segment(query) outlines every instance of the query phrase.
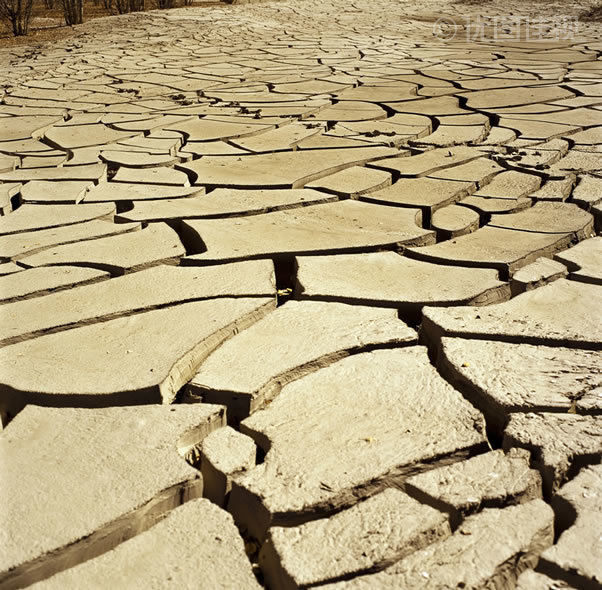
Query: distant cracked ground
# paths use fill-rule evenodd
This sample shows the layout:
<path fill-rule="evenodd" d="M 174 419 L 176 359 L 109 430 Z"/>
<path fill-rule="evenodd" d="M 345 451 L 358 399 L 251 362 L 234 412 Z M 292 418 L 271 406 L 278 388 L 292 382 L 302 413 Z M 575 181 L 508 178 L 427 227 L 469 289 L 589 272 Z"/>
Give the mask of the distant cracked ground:
<path fill-rule="evenodd" d="M 0 403 L 1 588 L 259 588 L 450 588 L 591 589 L 602 584 L 602 324 L 602 42 L 597 25 L 585 25 L 574 39 L 540 27 L 544 40 L 520 42 L 511 23 L 494 30 L 493 15 L 573 14 L 582 3 L 488 2 L 482 7 L 484 38 L 467 42 L 465 28 L 447 43 L 433 36 L 433 22 L 443 13 L 466 25 L 477 21 L 479 5 L 445 1 L 289 0 L 271 3 L 183 9 L 92 21 L 67 41 L 2 51 L 3 100 L 0 109 Z"/>

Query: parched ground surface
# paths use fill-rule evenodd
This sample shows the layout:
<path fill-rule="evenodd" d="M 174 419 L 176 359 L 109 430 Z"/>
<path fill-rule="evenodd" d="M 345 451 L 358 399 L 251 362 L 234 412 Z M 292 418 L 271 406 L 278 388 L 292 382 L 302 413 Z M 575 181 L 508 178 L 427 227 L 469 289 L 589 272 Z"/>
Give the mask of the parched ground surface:
<path fill-rule="evenodd" d="M 1 50 L 0 161 L 0 408 L 1 588 L 312 588 L 599 588 L 602 581 L 602 380 L 600 351 L 602 338 L 602 45 L 599 24 L 572 24 L 583 2 L 505 2 L 287 0 L 228 6 L 196 7 L 102 19 L 75 28 L 65 40 Z"/>

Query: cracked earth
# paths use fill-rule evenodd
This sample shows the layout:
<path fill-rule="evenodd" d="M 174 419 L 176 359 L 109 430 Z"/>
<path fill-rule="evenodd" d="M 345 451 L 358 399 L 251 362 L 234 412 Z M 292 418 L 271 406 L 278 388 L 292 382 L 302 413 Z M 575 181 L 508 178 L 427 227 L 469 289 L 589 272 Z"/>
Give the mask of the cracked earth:
<path fill-rule="evenodd" d="M 65 41 L 0 50 L 0 363 L 1 464 L 0 588 L 85 588 L 408 588 L 594 589 L 602 585 L 602 323 L 602 26 L 582 23 L 578 36 L 562 39 L 551 29 L 526 42 L 512 25 L 496 31 L 493 15 L 576 14 L 582 2 L 509 2 L 285 0 L 277 2 L 183 8 L 99 19 L 79 27 Z M 433 36 L 433 23 L 443 14 L 466 26 L 481 17 L 483 38 Z"/>

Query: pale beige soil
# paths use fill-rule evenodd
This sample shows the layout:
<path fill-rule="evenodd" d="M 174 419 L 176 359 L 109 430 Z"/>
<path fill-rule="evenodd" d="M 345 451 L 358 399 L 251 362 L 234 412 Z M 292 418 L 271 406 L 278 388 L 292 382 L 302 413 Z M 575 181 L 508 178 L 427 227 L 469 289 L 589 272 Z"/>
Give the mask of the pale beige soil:
<path fill-rule="evenodd" d="M 276 0 L 233 4 L 215 3 L 91 19 L 78 27 L 60 27 L 60 14 L 36 12 L 34 36 L 0 40 L 0 496 L 5 507 L 0 528 L 0 587 L 186 589 L 409 588 L 599 588 L 602 584 L 602 479 L 602 236 L 602 23 L 577 20 L 590 1 Z"/>

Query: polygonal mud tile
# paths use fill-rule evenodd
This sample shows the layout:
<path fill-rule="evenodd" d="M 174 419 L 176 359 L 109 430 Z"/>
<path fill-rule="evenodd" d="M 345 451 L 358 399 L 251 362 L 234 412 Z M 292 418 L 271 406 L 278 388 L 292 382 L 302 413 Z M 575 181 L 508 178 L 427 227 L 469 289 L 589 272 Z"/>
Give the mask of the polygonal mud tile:
<path fill-rule="evenodd" d="M 224 408 L 207 405 L 181 405 L 168 407 L 155 406 L 91 409 L 29 407 L 13 420 L 0 436 L 4 476 L 0 484 L 7 514 L 1 533 L 3 549 L 0 568 L 3 584 L 13 587 L 28 585 L 102 553 L 151 526 L 168 511 L 186 500 L 202 495 L 202 480 L 198 471 L 187 464 L 183 457 L 192 447 L 198 446 L 206 435 L 225 422 Z M 103 501 L 110 495 L 111 502 Z"/>
<path fill-rule="evenodd" d="M 488 226 L 527 232 L 538 232 L 550 234 L 565 234 L 572 233 L 576 241 L 593 236 L 593 219 L 591 215 L 572 203 L 541 202 L 526 210 L 518 213 L 492 216 Z"/>
<path fill-rule="evenodd" d="M 560 139 L 554 139 L 544 143 L 540 143 L 532 147 L 524 147 L 518 150 L 510 150 L 510 154 L 498 156 L 507 166 L 521 171 L 532 170 L 545 170 L 555 163 L 568 152 L 569 146 L 567 141 Z M 526 118 L 532 118 L 530 115 Z"/>
<path fill-rule="evenodd" d="M 426 137 L 416 140 L 412 144 L 421 145 L 419 146 L 448 147 L 467 144 L 473 144 L 481 142 L 487 136 L 489 129 L 487 125 L 444 125 L 437 127 L 436 131 Z"/>
<path fill-rule="evenodd" d="M 339 253 L 347 251 L 359 251 L 413 244 L 426 244 L 434 242 L 434 233 L 420 227 L 421 214 L 419 210 L 386 207 L 350 200 L 235 219 L 197 220 L 182 221 L 182 235 L 189 248 L 201 253 L 185 258 L 186 264 L 234 261 L 253 258 L 311 253 Z"/>
<path fill-rule="evenodd" d="M 118 220 L 163 221 L 196 218 L 212 218 L 242 216 L 252 214 L 265 213 L 309 205 L 338 201 L 339 197 L 314 190 L 306 189 L 271 190 L 252 190 L 216 189 L 205 195 L 184 199 L 165 199 L 154 201 L 135 202 L 131 209 L 117 216 Z"/>
<path fill-rule="evenodd" d="M 180 166 L 181 170 L 192 172 L 197 176 L 196 184 L 210 186 L 257 189 L 274 188 L 300 188 L 317 179 L 350 167 L 398 154 L 395 148 L 367 147 L 348 150 L 350 149 L 313 150 L 242 156 L 238 158 L 226 156 L 208 156 Z"/>
<path fill-rule="evenodd" d="M 184 187 L 169 185 L 135 183 L 115 182 L 97 184 L 87 192 L 84 198 L 85 203 L 106 202 L 170 199 L 203 195 L 205 193 L 205 189 L 201 187 Z"/>
<path fill-rule="evenodd" d="M 522 294 L 509 301 L 494 306 L 442 308 L 428 307 L 423 310 L 423 334 L 431 342 L 435 343 L 443 336 L 492 340 L 501 340 L 510 342 L 548 345 L 597 350 L 602 340 L 602 326 L 596 310 L 602 305 L 602 292 L 597 286 L 563 279 L 559 279 L 553 283 Z"/>
<path fill-rule="evenodd" d="M 533 465 L 538 468 L 543 478 L 544 490 L 549 497 L 554 493 L 584 465 L 599 464 L 602 457 L 602 416 L 579 415 L 570 413 L 513 413 L 504 434 L 504 449 L 519 446 L 532 452 Z"/>
<path fill-rule="evenodd" d="M 431 221 L 431 226 L 437 233 L 438 239 L 443 240 L 454 238 L 470 233 L 478 229 L 480 220 L 479 214 L 467 207 L 463 207 L 455 205 L 448 205 L 437 210 L 432 214 Z"/>
<path fill-rule="evenodd" d="M 199 156 L 211 156 L 234 155 L 242 155 L 249 154 L 248 150 L 237 147 L 229 142 L 219 141 L 198 142 L 189 141 L 179 150 L 183 154 L 193 154 Z"/>
<path fill-rule="evenodd" d="M 140 169 L 124 167 L 120 167 L 112 178 L 113 183 L 120 183 L 135 184 L 133 183 L 147 184 L 170 185 L 180 187 L 190 187 L 190 180 L 187 173 L 164 166 Z"/>
<path fill-rule="evenodd" d="M 255 413 L 241 423 L 241 431 L 250 436 L 266 451 L 265 461 L 234 481 L 229 507 L 238 523 L 261 540 L 269 526 L 295 523 L 311 514 L 351 505 L 359 498 L 421 470 L 423 464 L 462 457 L 485 446 L 484 427 L 481 415 L 441 378 L 430 364 L 424 347 L 413 347 L 396 350 L 383 350 L 354 355 L 287 385 L 268 407 Z"/>
<path fill-rule="evenodd" d="M 63 120 L 63 116 L 44 116 L 26 115 L 15 117 L 2 117 L 0 120 L 0 135 L 3 141 L 24 140 L 33 137 L 39 137 L 43 134 L 45 130 L 52 126 L 53 124 Z"/>
<path fill-rule="evenodd" d="M 538 189 L 541 184 L 541 179 L 537 176 L 515 171 L 505 171 L 495 176 L 492 181 L 474 193 L 477 196 L 513 199 L 518 199 L 525 196 Z"/>
<path fill-rule="evenodd" d="M 565 251 L 555 255 L 554 259 L 566 265 L 569 271 L 569 277 L 570 279 L 602 285 L 602 237 L 594 237 L 584 241 Z"/>
<path fill-rule="evenodd" d="M 527 503 L 502 509 L 487 509 L 480 513 L 469 517 L 453 535 L 409 556 L 377 574 L 358 577 L 350 581 L 324 586 L 330 590 L 351 588 L 377 590 L 395 588 L 418 588 L 442 590 L 450 588 L 493 588 L 513 585 L 520 572 L 535 566 L 542 551 L 553 543 L 554 515 L 550 507 L 541 500 L 535 500 Z"/>
<path fill-rule="evenodd" d="M 586 152 L 572 149 L 567 155 L 545 171 L 554 176 L 564 176 L 568 173 L 584 173 L 591 172 L 599 175 L 602 170 L 602 164 L 600 161 L 600 154 L 594 151 Z"/>
<path fill-rule="evenodd" d="M 76 204 L 82 201 L 87 189 L 93 185 L 88 181 L 70 181 L 60 182 L 38 181 L 32 181 L 24 185 L 21 190 L 21 200 L 25 203 L 29 202 L 64 204 L 72 203 Z"/>
<path fill-rule="evenodd" d="M 403 177 L 417 177 L 429 175 L 447 168 L 475 160 L 483 154 L 474 148 L 461 146 L 449 149 L 445 148 L 431 150 L 417 155 L 403 158 L 386 158 L 370 164 L 369 166 L 398 173 Z"/>
<path fill-rule="evenodd" d="M 472 195 L 459 201 L 459 205 L 471 208 L 480 214 L 486 220 L 488 215 L 497 214 L 507 214 L 524 210 L 530 207 L 532 203 L 531 199 L 526 197 L 516 198 L 508 198 L 486 197 Z"/>
<path fill-rule="evenodd" d="M 350 122 L 341 123 L 333 128 L 329 129 L 328 133 L 332 133 L 334 129 L 345 136 L 352 137 L 363 140 L 390 142 L 396 144 L 428 135 L 432 130 L 432 123 L 430 118 L 425 116 L 406 114 L 396 114 L 390 117 L 376 121 Z"/>
<path fill-rule="evenodd" d="M 310 183 L 306 184 L 306 188 L 313 188 L 335 194 L 352 197 L 369 192 L 377 191 L 391 184 L 391 174 L 385 171 L 356 166 L 341 171 Z"/>
<path fill-rule="evenodd" d="M 539 188 L 541 181 L 539 177 L 514 171 L 507 171 L 499 174 L 489 183 L 470 196 L 462 200 L 461 204 L 486 214 L 495 213 L 506 213 L 526 208 L 531 206 L 531 200 L 525 196 Z"/>
<path fill-rule="evenodd" d="M 187 141 L 205 141 L 233 139 L 243 137 L 255 135 L 274 128 L 274 125 L 261 124 L 261 121 L 249 121 L 249 123 L 221 121 L 198 118 L 172 124 L 166 127 L 184 134 Z"/>
<path fill-rule="evenodd" d="M 136 135 L 136 132 L 126 131 L 119 131 L 108 127 L 100 123 L 95 124 L 58 126 L 52 127 L 43 134 L 48 144 L 63 149 L 71 149 L 105 144 Z"/>
<path fill-rule="evenodd" d="M 149 588 L 175 586 L 182 589 L 211 590 L 221 586 L 246 590 L 260 590 L 245 552 L 244 544 L 229 514 L 203 499 L 193 499 L 170 512 L 156 525 L 105 553 L 32 586 L 36 590 L 91 588 L 100 590 L 108 584 L 118 586 L 123 583 L 124 572 L 136 572 L 135 576 L 128 576 L 128 586 L 133 589 L 145 590 Z"/>
<path fill-rule="evenodd" d="M 1 377 L 0 396 L 3 414 L 13 415 L 28 403 L 40 403 L 44 405 L 74 405 L 88 407 L 125 404 L 171 403 L 182 386 L 192 378 L 201 362 L 222 342 L 267 314 L 275 305 L 274 299 L 264 298 L 219 298 L 191 302 L 74 328 L 5 346 L 0 352 L 1 364 L 6 367 Z M 195 317 L 204 319 L 191 322 Z"/>
<path fill-rule="evenodd" d="M 459 101 L 456 97 L 446 96 L 441 97 L 425 98 L 419 100 L 399 101 L 386 103 L 387 107 L 399 113 L 405 114 L 407 113 L 428 116 L 457 115 L 467 114 L 459 105 Z"/>
<path fill-rule="evenodd" d="M 3 171 L 14 170 L 18 166 L 21 170 L 42 168 L 46 167 L 51 168 L 62 166 L 67 160 L 67 155 L 63 152 L 57 150 L 58 154 L 56 155 L 44 154 L 40 156 L 23 156 L 19 159 L 15 157 L 12 168 L 7 158 L 6 160 L 0 156 L 0 167 Z"/>
<path fill-rule="evenodd" d="M 479 188 L 481 188 L 488 184 L 496 175 L 505 169 L 492 160 L 483 157 L 479 157 L 467 162 L 440 169 L 429 173 L 429 177 L 447 180 L 470 182 L 476 183 Z"/>
<path fill-rule="evenodd" d="M 138 311 L 145 311 L 185 302 L 220 297 L 275 297 L 274 270 L 271 261 L 261 260 L 211 267 L 181 267 L 161 265 L 116 278 L 101 284 L 75 288 L 63 293 L 50 294 L 33 302 L 17 302 L 4 306 L 0 312 L 0 342 L 12 342 L 62 328 L 84 325 L 92 322 Z M 49 270 L 54 267 L 41 267 Z"/>
<path fill-rule="evenodd" d="M 571 140 L 578 145 L 593 145 L 602 144 L 602 126 L 598 126 L 596 127 L 592 127 L 588 129 L 574 134 L 570 136 Z"/>
<path fill-rule="evenodd" d="M 336 100 L 355 101 L 362 101 L 379 103 L 388 102 L 396 102 L 416 95 L 417 85 L 406 82 L 398 82 L 394 85 L 390 86 L 360 86 L 344 90 L 335 95 Z"/>
<path fill-rule="evenodd" d="M 106 180 L 107 176 L 107 169 L 106 164 L 102 163 L 77 166 L 64 166 L 57 168 L 49 167 L 18 169 L 11 172 L 0 173 L 0 182 L 6 182 L 10 183 L 14 182 L 41 181 L 80 181 L 101 182 Z"/>
<path fill-rule="evenodd" d="M 412 207 L 420 208 L 426 216 L 430 216 L 433 212 L 442 207 L 455 203 L 476 189 L 476 185 L 472 183 L 437 179 L 422 177 L 420 178 L 402 178 L 392 185 L 376 192 L 371 192 L 360 197 L 363 201 L 393 206 Z"/>
<path fill-rule="evenodd" d="M 117 235 L 140 230 L 142 226 L 138 223 L 127 223 L 117 224 L 101 220 L 93 220 L 74 224 L 33 231 L 28 231 L 0 236 L 0 256 L 4 258 L 12 258 L 16 260 L 25 255 L 31 254 L 56 246 L 75 242 L 79 243 L 88 240 Z"/>
<path fill-rule="evenodd" d="M 512 129 L 507 129 L 500 127 L 493 127 L 490 131 L 486 138 L 479 142 L 479 145 L 484 146 L 499 146 L 510 142 L 516 139 L 517 135 Z"/>
<path fill-rule="evenodd" d="M 7 262 L 3 263 L 0 263 L 0 276 L 10 275 L 16 273 L 23 271 L 24 269 L 23 267 L 18 265 L 13 262 Z"/>
<path fill-rule="evenodd" d="M 382 148 L 388 146 L 395 145 L 393 141 L 379 141 L 367 139 L 363 136 L 360 136 L 345 129 L 341 131 L 336 126 L 327 133 L 316 134 L 304 139 L 300 140 L 296 146 L 297 150 L 303 151 L 330 150 L 353 148 L 354 149 L 373 147 L 376 146 Z M 400 157 L 409 153 L 404 151 L 400 151 L 394 154 L 395 157 Z M 363 161 L 357 164 L 362 165 Z"/>
<path fill-rule="evenodd" d="M 575 233 L 550 232 L 526 231 L 493 226 L 489 224 L 469 234 L 433 245 L 422 247 L 410 247 L 404 252 L 407 256 L 436 264 L 491 268 L 497 269 L 503 278 L 512 277 L 516 271 L 541 257 L 550 257 L 569 246 L 576 238 Z M 585 226 L 585 231 L 578 230 L 584 238 L 590 235 L 591 220 Z M 496 216 L 496 221 L 523 213 L 529 213 L 529 209 L 520 213 Z"/>
<path fill-rule="evenodd" d="M 515 296 L 521 293 L 535 289 L 552 282 L 557 279 L 566 277 L 568 273 L 566 266 L 557 261 L 542 257 L 518 270 L 512 277 L 510 282 L 511 286 L 512 295 Z"/>
<path fill-rule="evenodd" d="M 551 85 L 546 87 L 531 87 L 511 88 L 488 90 L 479 90 L 466 94 L 467 101 L 466 105 L 473 109 L 493 110 L 497 108 L 548 102 L 569 98 L 576 96 L 570 91 L 555 85 Z"/>
<path fill-rule="evenodd" d="M 456 528 L 465 517 L 482 509 L 522 503 L 541 497 L 541 477 L 537 471 L 529 468 L 529 453 L 521 449 L 512 449 L 507 455 L 501 450 L 493 451 L 419 474 L 406 480 L 404 489 L 415 498 L 450 514 L 452 526 Z"/>
<path fill-rule="evenodd" d="M 4 303 L 18 299 L 22 300 L 33 296 L 37 297 L 55 291 L 75 286 L 99 281 L 109 277 L 109 273 L 93 269 L 64 266 L 60 267 L 45 267 L 33 269 L 29 269 L 3 277 L 0 281 L 0 302 Z"/>
<path fill-rule="evenodd" d="M 389 347 L 409 345 L 417 342 L 416 332 L 397 319 L 394 311 L 333 303 L 289 301 L 255 325 L 225 343 L 202 364 L 189 386 L 190 393 L 210 403 L 215 400 L 227 406 L 229 418 L 242 419 L 271 401 L 286 384 L 333 363 L 349 355 L 377 347 Z"/>
<path fill-rule="evenodd" d="M 576 177 L 573 175 L 569 175 L 565 178 L 556 180 L 547 180 L 540 189 L 529 195 L 532 199 L 536 199 L 538 201 L 565 201 L 569 198 L 576 182 Z"/>
<path fill-rule="evenodd" d="M 539 568 L 545 572 L 573 583 L 578 587 L 591 588 L 602 585 L 602 559 L 600 532 L 602 525 L 602 466 L 596 465 L 584 469 L 571 481 L 562 487 L 552 501 L 564 529 L 556 544 L 543 553 Z"/>
<path fill-rule="evenodd" d="M 58 245 L 39 252 L 25 255 L 20 258 L 20 262 L 27 267 L 63 264 L 87 265 L 111 272 L 118 275 L 143 269 L 156 264 L 177 262 L 186 252 L 176 232 L 164 223 L 154 223 L 139 231 L 128 232 L 123 234 L 86 240 L 80 243 Z"/>
<path fill-rule="evenodd" d="M 591 118 L 593 112 L 590 108 L 578 107 L 559 111 L 549 112 L 540 114 L 535 117 L 531 117 L 527 114 L 523 115 L 517 114 L 513 117 L 520 118 L 533 118 L 539 121 L 577 127 L 590 127 L 596 120 Z M 564 141 L 560 139 L 556 139 L 555 142 Z"/>
<path fill-rule="evenodd" d="M 596 177 L 597 176 L 584 175 L 581 178 L 572 195 L 572 202 L 587 210 L 588 210 L 602 202 L 602 178 Z"/>
<path fill-rule="evenodd" d="M 322 132 L 322 128 L 309 128 L 300 123 L 290 123 L 277 128 L 266 130 L 258 135 L 254 135 L 230 140 L 233 145 L 240 148 L 245 151 L 256 153 L 268 153 L 285 150 L 291 150 L 295 148 L 298 143 L 304 139 Z"/>
<path fill-rule="evenodd" d="M 555 411 L 571 411 L 588 412 L 602 409 L 602 371 L 599 367 L 602 356 L 599 352 L 566 348 L 539 346 L 503 342 L 448 338 L 442 338 L 440 368 L 452 383 L 456 384 L 487 417 L 489 426 L 495 429 L 497 434 L 501 435 L 509 414 L 514 412 Z"/>
<path fill-rule="evenodd" d="M 91 147 L 76 148 L 72 150 L 69 150 L 70 158 L 62 165 L 65 167 L 70 168 L 82 166 L 86 165 L 87 166 L 99 164 L 106 166 L 106 164 L 102 163 L 100 157 L 100 153 L 105 146 L 95 146 Z"/>
<path fill-rule="evenodd" d="M 510 298 L 508 285 L 498 280 L 496 270 L 476 269 L 436 265 L 411 259 L 392 252 L 378 252 L 374 253 L 331 256 L 310 256 L 297 258 L 298 271 L 295 292 L 297 297 L 304 299 L 336 300 L 347 303 L 392 307 L 397 307 L 403 314 L 418 315 L 423 305 L 455 305 L 463 303 L 481 305 L 501 302 Z"/>
<path fill-rule="evenodd" d="M 119 146 L 119 150 L 124 146 L 146 149 L 173 154 L 182 146 L 183 138 L 177 134 L 173 137 L 156 137 L 150 136 L 129 138 L 116 143 L 115 147 Z"/>
<path fill-rule="evenodd" d="M 224 506 L 230 492 L 233 478 L 254 467 L 256 463 L 257 448 L 255 442 L 249 437 L 244 435 L 230 427 L 226 426 L 215 431 L 202 442 L 200 467 L 203 478 L 204 489 L 203 495 L 219 506 Z"/>
<path fill-rule="evenodd" d="M 100 159 L 112 168 L 122 167 L 143 169 L 164 166 L 170 166 L 181 161 L 176 155 L 149 153 L 134 151 L 132 147 L 132 151 L 127 151 L 105 150 L 100 153 Z"/>
<path fill-rule="evenodd" d="M 385 119 L 387 118 L 387 112 L 379 105 L 368 102 L 364 102 L 352 100 L 341 100 L 333 105 L 321 110 L 315 114 L 310 115 L 307 120 L 312 121 L 328 121 L 348 122 L 363 121 Z"/>
<path fill-rule="evenodd" d="M 23 153 L 31 155 L 41 155 L 44 153 L 52 153 L 56 151 L 51 147 L 42 142 L 37 139 L 29 138 L 17 140 L 0 141 L 0 152 L 15 155 L 19 155 Z M 7 121 L 6 117 L 2 117 L 3 122 Z"/>
<path fill-rule="evenodd" d="M 58 205 L 54 206 L 24 205 L 10 215 L 0 219 L 0 235 L 5 235 L 70 225 L 96 219 L 112 221 L 116 210 L 114 204 L 105 204 L 79 205 Z"/>
<path fill-rule="evenodd" d="M 265 577 L 271 587 L 285 589 L 302 588 L 357 575 L 370 570 L 381 569 L 417 550 L 422 548 L 451 534 L 447 517 L 444 513 L 414 500 L 398 489 L 390 488 L 368 499 L 330 517 L 291 527 L 271 527 L 267 539 L 260 552 L 259 563 Z"/>

